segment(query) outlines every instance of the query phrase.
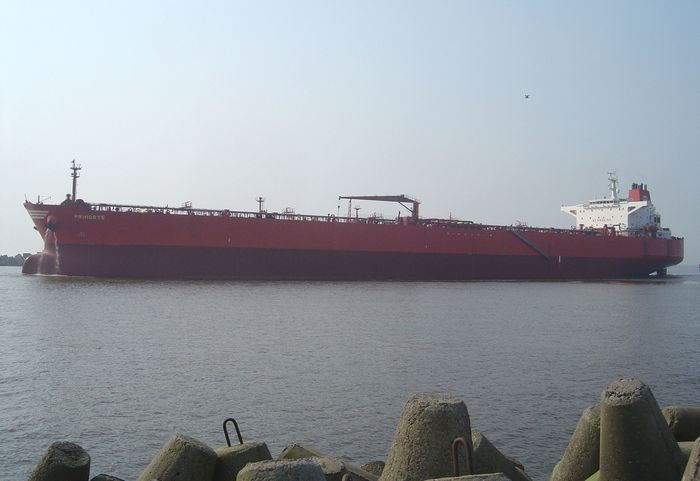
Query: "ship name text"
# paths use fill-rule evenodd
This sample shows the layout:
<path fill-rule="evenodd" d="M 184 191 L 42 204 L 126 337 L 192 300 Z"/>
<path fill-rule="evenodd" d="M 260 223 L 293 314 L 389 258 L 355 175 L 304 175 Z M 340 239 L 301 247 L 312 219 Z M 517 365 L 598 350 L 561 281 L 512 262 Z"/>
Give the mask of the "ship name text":
<path fill-rule="evenodd" d="M 105 219 L 105 215 L 89 214 L 74 214 L 74 219 L 79 220 L 97 220 L 104 221 Z"/>

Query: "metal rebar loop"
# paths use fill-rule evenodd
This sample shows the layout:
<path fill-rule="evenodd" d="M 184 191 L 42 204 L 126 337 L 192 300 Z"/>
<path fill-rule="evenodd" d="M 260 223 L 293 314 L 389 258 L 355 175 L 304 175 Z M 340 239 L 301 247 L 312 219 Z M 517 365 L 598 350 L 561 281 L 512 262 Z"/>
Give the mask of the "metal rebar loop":
<path fill-rule="evenodd" d="M 456 477 L 460 476 L 458 450 L 459 445 L 462 445 L 464 454 L 465 475 L 469 475 L 473 474 L 472 469 L 472 445 L 463 437 L 454 438 L 452 445 L 452 455 L 454 476 Z"/>
<path fill-rule="evenodd" d="M 237 435 L 240 444 L 243 444 L 242 436 L 241 435 L 238 424 L 234 418 L 226 418 L 223 423 L 223 428 L 226 440 L 228 447 L 231 447 L 230 437 L 228 432 L 227 425 L 229 422 L 233 422 Z"/>

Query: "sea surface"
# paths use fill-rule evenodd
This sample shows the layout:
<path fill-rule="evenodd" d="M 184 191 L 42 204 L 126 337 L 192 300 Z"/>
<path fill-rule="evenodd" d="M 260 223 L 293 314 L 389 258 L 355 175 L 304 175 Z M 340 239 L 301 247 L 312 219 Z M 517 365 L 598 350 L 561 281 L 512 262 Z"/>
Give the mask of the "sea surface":
<path fill-rule="evenodd" d="M 25 480 L 49 444 L 62 439 L 79 443 L 92 457 L 92 476 L 103 472 L 133 481 L 172 433 L 190 434 L 215 448 L 226 444 L 220 424 L 229 415 L 237 419 L 244 440 L 266 441 L 274 457 L 289 443 L 299 442 L 357 464 L 384 459 L 405 400 L 416 392 L 440 392 L 456 395 L 466 402 L 473 425 L 505 453 L 520 460 L 534 479 L 544 481 L 563 452 L 582 410 L 596 403 L 607 384 L 620 377 L 638 377 L 650 386 L 660 405 L 700 403 L 700 278 L 695 268 L 665 280 L 590 282 L 374 282 L 218 282 L 109 280 L 21 275 L 18 268 L 0 268 L 0 480 Z"/>

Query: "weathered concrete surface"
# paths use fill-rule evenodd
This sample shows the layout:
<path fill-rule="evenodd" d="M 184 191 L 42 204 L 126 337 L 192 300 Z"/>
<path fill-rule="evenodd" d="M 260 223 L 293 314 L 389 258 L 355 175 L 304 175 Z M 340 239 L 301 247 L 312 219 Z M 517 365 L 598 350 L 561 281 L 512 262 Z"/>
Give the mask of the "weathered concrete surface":
<path fill-rule="evenodd" d="M 678 442 L 678 445 L 681 451 L 683 461 L 683 465 L 686 466 L 688 462 L 692 452 L 694 446 L 694 442 L 689 442 L 686 441 L 682 442 Z"/>
<path fill-rule="evenodd" d="M 457 477 L 442 478 L 426 481 L 511 481 L 505 474 L 501 473 L 496 473 L 494 474 L 481 474 L 461 476 Z"/>
<path fill-rule="evenodd" d="M 310 459 L 300 459 L 298 460 L 290 460 L 264 461 L 248 464 L 237 474 L 236 481 L 326 481 L 320 466 Z"/>
<path fill-rule="evenodd" d="M 677 441 L 683 441 L 694 442 L 700 435 L 700 406 L 694 406 L 681 405 L 677 406 L 669 406 L 663 409 L 662 413 L 668 424 L 674 436 Z"/>
<path fill-rule="evenodd" d="M 638 379 L 621 379 L 610 384 L 601 394 L 600 411 L 601 418 L 600 467 L 600 481 L 677 481 L 681 477 L 683 469 L 681 452 L 675 439 L 672 434 L 650 389 Z"/>
<path fill-rule="evenodd" d="M 264 442 L 249 441 L 242 444 L 237 444 L 230 447 L 222 447 L 215 450 L 218 459 L 216 465 L 214 477 L 214 481 L 233 481 L 239 472 L 247 463 L 256 462 L 273 459 L 272 458 L 268 448 Z"/>
<path fill-rule="evenodd" d="M 361 470 L 362 469 L 377 476 L 380 476 L 383 470 L 385 465 L 384 461 L 371 461 L 361 466 Z"/>
<path fill-rule="evenodd" d="M 327 481 L 341 481 L 344 474 L 350 474 L 354 481 L 378 481 L 378 476 L 362 468 L 345 462 L 322 453 L 310 447 L 296 443 L 287 446 L 282 452 L 278 458 L 279 460 L 288 459 L 312 459 L 320 465 Z"/>
<path fill-rule="evenodd" d="M 695 443 L 691 442 L 679 442 L 678 445 L 681 451 L 683 458 L 683 464 L 687 466 L 688 461 Z M 585 479 L 585 481 L 598 481 L 599 477 L 599 470 L 592 474 L 592 475 Z M 699 479 L 692 481 L 700 481 Z"/>
<path fill-rule="evenodd" d="M 57 442 L 51 444 L 29 477 L 27 481 L 88 481 L 90 468 L 90 456 L 82 447 L 74 443 L 68 442 Z"/>
<path fill-rule="evenodd" d="M 98 475 L 94 477 L 89 481 L 125 481 L 120 478 L 113 476 L 105 474 L 98 474 Z"/>
<path fill-rule="evenodd" d="M 176 434 L 169 439 L 141 474 L 137 481 L 150 481 L 154 479 L 161 481 L 212 481 L 218 458 L 214 450 L 205 444 L 193 438 L 179 434 Z"/>
<path fill-rule="evenodd" d="M 470 423 L 468 411 L 464 402 L 455 397 L 439 394 L 417 394 L 408 399 L 404 407 L 395 431 L 384 469 L 380 477 L 380 481 L 423 481 L 427 479 L 453 476 L 451 448 L 453 440 L 458 437 L 470 438 Z"/>
<path fill-rule="evenodd" d="M 598 405 L 584 409 L 562 458 L 555 467 L 550 477 L 550 481 L 584 481 L 599 469 L 600 437 L 600 410 Z"/>
<path fill-rule="evenodd" d="M 690 456 L 684 471 L 681 481 L 700 481 L 700 437 L 697 438 L 693 444 Z"/>
<path fill-rule="evenodd" d="M 532 481 L 530 477 L 522 470 L 519 464 L 510 459 L 502 453 L 481 433 L 475 429 L 471 429 L 471 435 L 473 450 L 473 461 L 474 465 L 473 470 L 474 474 L 504 473 L 511 481 Z"/>

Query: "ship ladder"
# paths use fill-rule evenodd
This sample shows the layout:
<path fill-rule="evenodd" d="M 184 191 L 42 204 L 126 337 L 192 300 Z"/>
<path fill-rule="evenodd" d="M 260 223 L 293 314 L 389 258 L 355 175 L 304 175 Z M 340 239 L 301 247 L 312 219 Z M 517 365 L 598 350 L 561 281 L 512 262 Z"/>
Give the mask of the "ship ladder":
<path fill-rule="evenodd" d="M 546 254 L 543 250 L 533 243 L 526 238 L 521 234 L 515 230 L 509 230 L 512 234 L 529 247 L 535 251 L 548 261 L 551 260 L 550 256 Z"/>

